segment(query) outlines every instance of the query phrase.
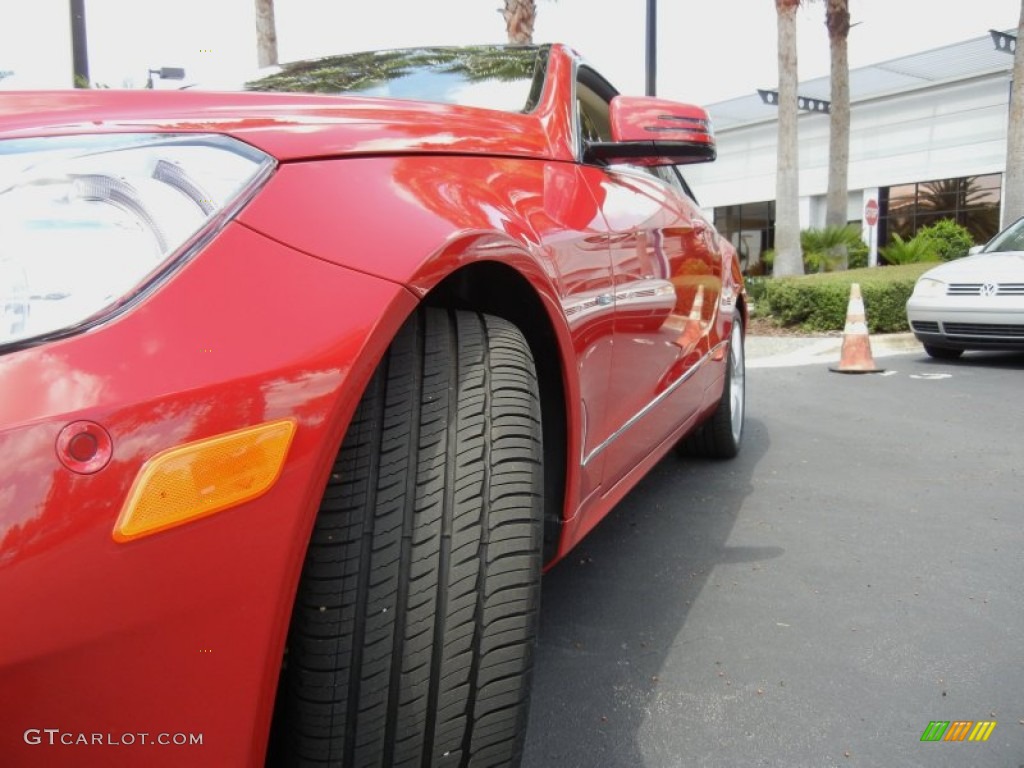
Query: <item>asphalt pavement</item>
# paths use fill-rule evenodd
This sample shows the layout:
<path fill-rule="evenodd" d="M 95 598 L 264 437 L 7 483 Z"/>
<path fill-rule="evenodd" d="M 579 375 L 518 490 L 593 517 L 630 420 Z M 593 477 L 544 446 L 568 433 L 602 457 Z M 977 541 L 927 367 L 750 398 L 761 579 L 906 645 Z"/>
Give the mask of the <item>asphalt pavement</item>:
<path fill-rule="evenodd" d="M 524 768 L 742 768 L 759 765 L 780 768 L 1017 768 L 1024 765 L 1024 446 L 1020 434 L 1024 355 L 968 353 L 958 361 L 934 361 L 909 337 L 870 337 L 882 374 L 852 377 L 828 370 L 839 358 L 843 338 L 748 337 L 747 418 L 743 450 L 732 462 L 704 462 L 668 455 L 569 556 L 545 575 L 534 689 Z M 931 723 L 995 723 L 986 741 L 921 741 Z"/>

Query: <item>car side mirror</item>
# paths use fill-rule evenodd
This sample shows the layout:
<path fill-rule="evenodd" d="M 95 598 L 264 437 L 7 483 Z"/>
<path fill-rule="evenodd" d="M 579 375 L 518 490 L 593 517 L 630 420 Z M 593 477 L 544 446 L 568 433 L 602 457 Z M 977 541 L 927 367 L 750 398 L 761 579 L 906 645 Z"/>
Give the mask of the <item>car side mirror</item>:
<path fill-rule="evenodd" d="M 613 98 L 610 104 L 609 115 L 612 142 L 593 142 L 585 148 L 586 160 L 612 164 L 628 164 L 646 166 L 689 164 L 713 161 L 716 157 L 716 147 L 710 119 L 707 111 L 700 107 L 652 97 L 630 97 L 621 95 Z"/>

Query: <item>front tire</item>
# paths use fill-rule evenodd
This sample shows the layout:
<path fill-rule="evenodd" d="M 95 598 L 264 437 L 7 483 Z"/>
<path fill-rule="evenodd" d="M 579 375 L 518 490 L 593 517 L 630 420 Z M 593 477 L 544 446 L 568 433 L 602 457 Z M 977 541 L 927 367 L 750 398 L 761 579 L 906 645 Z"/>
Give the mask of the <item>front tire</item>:
<path fill-rule="evenodd" d="M 313 531 L 295 603 L 279 690 L 271 764 L 359 766 L 518 766 L 525 734 L 533 648 L 538 618 L 542 525 L 542 451 L 538 385 L 530 351 L 520 331 L 502 319 L 474 313 L 422 308 L 405 325 L 381 363 L 359 405 L 334 466 Z"/>
<path fill-rule="evenodd" d="M 738 455 L 742 440 L 745 417 L 746 382 L 745 369 L 744 331 L 742 317 L 737 310 L 733 315 L 725 377 L 721 399 L 714 413 L 693 432 L 681 441 L 678 448 L 683 455 L 717 459 L 731 459 Z"/>
<path fill-rule="evenodd" d="M 963 350 L 924 344 L 923 346 L 927 355 L 935 359 L 946 360 L 955 360 L 962 356 Z"/>

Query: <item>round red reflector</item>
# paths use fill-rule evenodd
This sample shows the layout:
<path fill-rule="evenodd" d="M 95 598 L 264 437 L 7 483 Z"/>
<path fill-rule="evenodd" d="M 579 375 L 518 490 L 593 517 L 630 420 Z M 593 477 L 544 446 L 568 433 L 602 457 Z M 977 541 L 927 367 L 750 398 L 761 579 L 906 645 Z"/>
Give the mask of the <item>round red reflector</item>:
<path fill-rule="evenodd" d="M 96 456 L 98 449 L 98 442 L 94 435 L 86 433 L 79 433 L 70 439 L 67 448 L 68 455 L 75 461 L 84 462 L 88 462 Z"/>
<path fill-rule="evenodd" d="M 89 421 L 78 421 L 66 425 L 57 436 L 56 450 L 58 458 L 69 470 L 81 474 L 95 473 L 104 467 L 112 457 L 112 440 L 108 432 L 99 424 Z"/>

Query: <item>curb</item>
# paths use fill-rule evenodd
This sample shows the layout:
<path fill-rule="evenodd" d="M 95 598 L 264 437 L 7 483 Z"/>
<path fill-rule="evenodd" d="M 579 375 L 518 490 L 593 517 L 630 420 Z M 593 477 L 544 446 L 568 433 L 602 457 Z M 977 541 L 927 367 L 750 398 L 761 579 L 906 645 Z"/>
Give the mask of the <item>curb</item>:
<path fill-rule="evenodd" d="M 831 363 L 839 359 L 843 342 L 843 336 L 779 337 L 750 335 L 745 340 L 746 368 L 781 367 Z M 894 334 L 880 334 L 870 337 L 872 354 L 877 357 L 913 353 L 923 353 L 923 347 L 910 332 Z"/>

